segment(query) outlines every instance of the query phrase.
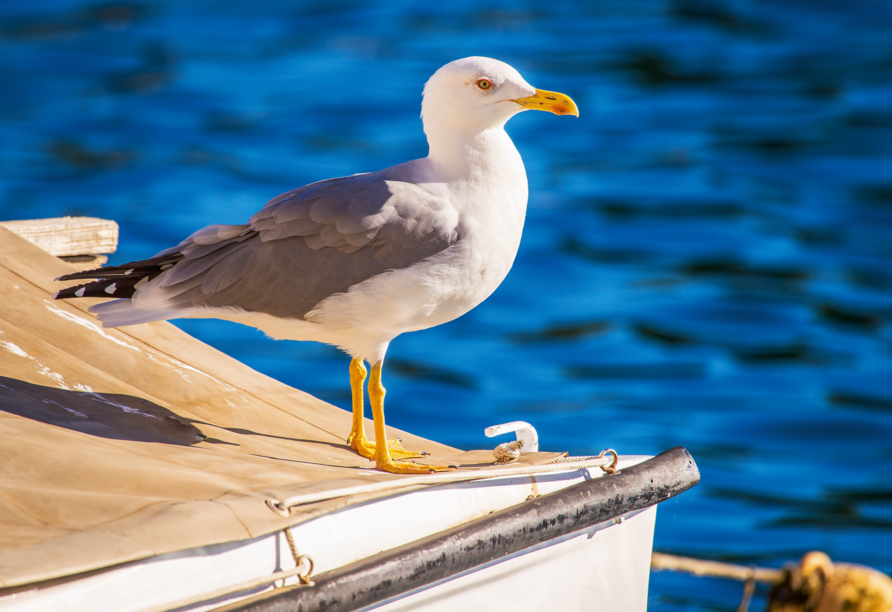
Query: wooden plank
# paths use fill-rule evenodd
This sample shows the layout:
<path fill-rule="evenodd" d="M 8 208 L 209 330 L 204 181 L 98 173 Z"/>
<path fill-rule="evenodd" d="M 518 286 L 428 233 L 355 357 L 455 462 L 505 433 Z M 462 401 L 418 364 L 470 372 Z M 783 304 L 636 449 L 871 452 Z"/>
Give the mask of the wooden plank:
<path fill-rule="evenodd" d="M 0 227 L 4 227 L 17 234 L 55 256 L 69 256 L 112 253 L 116 250 L 118 239 L 118 225 L 115 221 L 86 217 L 64 217 L 56 218 L 0 222 Z"/>
<path fill-rule="evenodd" d="M 107 263 L 108 257 L 104 255 L 91 255 L 62 256 L 59 258 L 75 267 L 77 271 L 93 270 L 94 269 L 99 268 Z"/>

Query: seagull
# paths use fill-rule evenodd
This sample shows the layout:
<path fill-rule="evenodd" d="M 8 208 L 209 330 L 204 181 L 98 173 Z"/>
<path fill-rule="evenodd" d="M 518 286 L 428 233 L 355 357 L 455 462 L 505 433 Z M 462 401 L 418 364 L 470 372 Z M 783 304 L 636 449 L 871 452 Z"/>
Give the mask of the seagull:
<path fill-rule="evenodd" d="M 468 312 L 492 294 L 509 272 L 519 247 L 528 199 L 528 184 L 522 159 L 503 127 L 512 116 L 530 109 L 578 116 L 577 106 L 567 95 L 532 88 L 511 65 L 482 56 L 453 61 L 436 71 L 424 86 L 421 117 L 429 146 L 429 156 L 377 171 L 315 182 L 274 197 L 244 225 L 210 225 L 149 259 L 64 275 L 57 281 L 99 279 L 57 291 L 55 299 L 88 297 L 119 298 L 89 307 L 106 328 L 179 318 L 219 318 L 259 328 L 271 338 L 321 342 L 336 346 L 350 355 L 353 420 L 347 444 L 381 470 L 392 473 L 426 473 L 454 468 L 406 461 L 427 454 L 403 448 L 398 440 L 387 440 L 384 416 L 383 361 L 390 342 L 400 334 L 444 324 Z M 373 416 L 375 443 L 364 432 L 364 386 L 368 373 L 365 362 L 370 365 L 368 393 Z"/>

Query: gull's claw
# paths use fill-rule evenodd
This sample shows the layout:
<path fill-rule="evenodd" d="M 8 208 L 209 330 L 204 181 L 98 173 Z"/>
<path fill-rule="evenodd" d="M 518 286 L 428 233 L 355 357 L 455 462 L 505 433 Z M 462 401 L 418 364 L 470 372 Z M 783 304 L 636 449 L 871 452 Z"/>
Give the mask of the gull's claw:
<path fill-rule="evenodd" d="M 400 474 L 425 474 L 435 472 L 448 471 L 454 468 L 450 466 L 423 465 L 412 462 L 388 461 L 381 462 L 379 459 L 376 464 L 376 469 L 391 473 Z"/>
<path fill-rule="evenodd" d="M 369 459 L 375 459 L 376 443 L 362 437 L 351 435 L 346 442 L 362 456 Z M 417 458 L 431 454 L 424 451 L 415 451 L 403 448 L 399 439 L 392 439 L 387 441 L 387 446 L 392 458 L 397 459 L 402 459 Z"/>

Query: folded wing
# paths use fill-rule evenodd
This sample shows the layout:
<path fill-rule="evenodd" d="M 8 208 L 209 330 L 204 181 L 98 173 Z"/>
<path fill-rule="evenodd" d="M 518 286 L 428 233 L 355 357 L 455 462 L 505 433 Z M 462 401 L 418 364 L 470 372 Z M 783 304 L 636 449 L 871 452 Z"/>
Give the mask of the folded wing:
<path fill-rule="evenodd" d="M 193 308 L 220 307 L 268 314 L 277 317 L 301 319 L 322 300 L 382 273 L 408 267 L 449 248 L 459 240 L 457 212 L 447 200 L 435 196 L 415 184 L 379 178 L 373 175 L 357 175 L 313 184 L 275 197 L 245 225 L 216 225 L 203 228 L 176 246 L 147 260 L 63 276 L 60 280 L 96 278 L 100 280 L 59 291 L 55 297 L 128 297 L 132 304 L 101 304 L 92 308 L 102 318 L 105 310 L 111 325 L 128 324 L 122 310 L 141 310 L 140 321 L 173 318 Z M 146 320 L 149 310 L 159 316 Z"/>

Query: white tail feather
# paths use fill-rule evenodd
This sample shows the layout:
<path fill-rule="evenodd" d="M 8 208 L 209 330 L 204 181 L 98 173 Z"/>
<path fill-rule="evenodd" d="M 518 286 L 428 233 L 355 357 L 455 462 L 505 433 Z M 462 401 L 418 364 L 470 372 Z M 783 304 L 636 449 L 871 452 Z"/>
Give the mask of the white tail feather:
<path fill-rule="evenodd" d="M 171 319 L 188 316 L 182 309 L 161 309 L 145 310 L 136 308 L 130 299 L 120 299 L 91 306 L 89 312 L 96 314 L 104 328 L 110 328 Z"/>

